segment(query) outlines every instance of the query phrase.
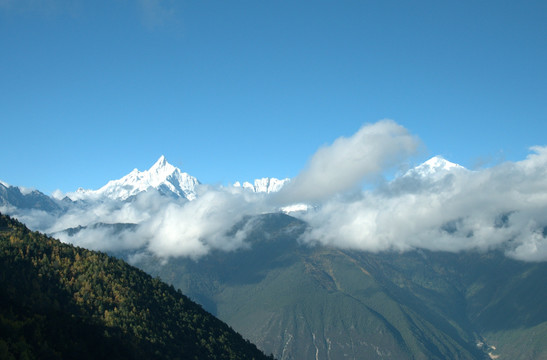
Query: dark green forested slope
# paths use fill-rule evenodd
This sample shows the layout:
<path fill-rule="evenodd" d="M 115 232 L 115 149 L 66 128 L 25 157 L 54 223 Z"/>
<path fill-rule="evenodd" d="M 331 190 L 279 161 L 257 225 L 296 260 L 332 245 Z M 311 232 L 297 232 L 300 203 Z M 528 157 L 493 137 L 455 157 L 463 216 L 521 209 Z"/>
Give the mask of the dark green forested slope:
<path fill-rule="evenodd" d="M 264 354 L 221 321 L 215 318 L 172 287 L 117 259 L 104 254 L 70 246 L 36 232 L 32 232 L 15 220 L 0 214 L 0 359 L 108 358 L 113 359 L 267 359 Z"/>

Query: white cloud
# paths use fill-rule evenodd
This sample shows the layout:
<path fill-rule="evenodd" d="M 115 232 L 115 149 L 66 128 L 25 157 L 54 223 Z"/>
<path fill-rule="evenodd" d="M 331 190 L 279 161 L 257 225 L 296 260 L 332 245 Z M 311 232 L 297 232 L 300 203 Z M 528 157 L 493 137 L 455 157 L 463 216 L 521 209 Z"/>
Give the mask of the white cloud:
<path fill-rule="evenodd" d="M 138 234 L 149 239 L 148 250 L 161 257 L 182 256 L 200 257 L 213 249 L 228 251 L 244 246 L 245 234 L 249 229 L 244 227 L 228 237 L 227 233 L 235 227 L 245 216 L 259 214 L 263 209 L 262 200 L 263 196 L 235 189 L 225 188 L 207 188 L 196 200 L 182 204 L 170 203 L 149 219 L 141 224 Z"/>
<path fill-rule="evenodd" d="M 55 234 L 55 237 L 62 241 L 62 242 L 69 243 L 92 250 L 105 251 L 116 251 L 131 250 L 143 248 L 146 244 L 143 238 L 136 236 L 135 231 L 128 229 L 119 231 L 114 228 L 95 226 L 90 226 L 90 227 L 83 229 L 70 236 L 66 233 L 61 233 Z"/>
<path fill-rule="evenodd" d="M 357 188 L 362 183 L 364 179 L 376 177 L 389 168 L 399 163 L 415 151 L 419 143 L 417 139 L 409 134 L 405 128 L 390 120 L 385 120 L 372 124 L 365 125 L 356 133 L 348 138 L 342 137 L 335 140 L 333 144 L 319 149 L 311 158 L 306 168 L 277 194 L 277 202 L 286 203 L 317 202 L 331 197 L 336 194 Z"/>
<path fill-rule="evenodd" d="M 30 228 L 34 230 L 38 230 L 43 231 L 52 224 L 56 222 L 57 218 L 55 214 L 51 214 L 45 211 L 36 209 L 19 209 L 13 206 L 9 205 L 0 206 L 0 213 L 4 214 L 8 214 L 16 218 Z"/>
<path fill-rule="evenodd" d="M 508 256 L 527 261 L 547 261 L 547 147 L 534 147 L 527 159 L 517 162 L 507 162 L 488 169 L 473 171 L 458 169 L 427 178 L 415 173 L 400 177 L 373 190 L 356 190 L 365 179 L 376 176 L 402 161 L 417 148 L 418 141 L 402 127 L 391 121 L 382 121 L 362 128 L 350 138 L 339 138 L 330 146 L 319 149 L 306 169 L 277 194 L 256 193 L 237 187 L 223 187 L 199 186 L 197 199 L 190 202 L 163 196 L 154 191 L 142 193 L 130 202 L 105 200 L 72 207 L 59 217 L 40 210 L 21 210 L 4 206 L 0 211 L 13 214 L 32 228 L 50 233 L 73 227 L 105 223 L 135 223 L 137 227 L 121 232 L 92 226 L 73 237 L 62 239 L 84 247 L 103 250 L 144 250 L 163 258 L 182 256 L 198 258 L 213 250 L 230 251 L 247 246 L 245 240 L 255 223 L 241 221 L 250 216 L 276 211 L 286 205 L 314 201 L 314 206 L 307 211 L 292 213 L 308 223 L 309 227 L 300 240 L 307 243 L 370 251 L 423 249 L 449 251 L 502 249 Z"/>
<path fill-rule="evenodd" d="M 349 190 L 356 190 L 365 178 L 377 176 L 387 167 L 391 167 L 414 151 L 419 141 L 394 121 L 385 120 L 377 123 L 363 126 L 356 134 L 348 138 L 339 138 L 332 145 L 322 148 L 313 156 L 307 169 L 272 198 L 267 194 L 253 193 L 237 187 L 218 187 L 202 186 L 198 188 L 198 197 L 193 202 L 179 201 L 160 195 L 153 191 L 143 193 L 131 202 L 123 203 L 107 200 L 71 210 L 59 218 L 47 231 L 52 232 L 81 225 L 85 226 L 97 223 L 139 223 L 136 230 L 126 234 L 113 233 L 103 229 L 88 228 L 71 238 L 62 238 L 78 245 L 95 249 L 114 250 L 131 248 L 130 238 L 134 238 L 133 249 L 144 249 L 160 257 L 190 256 L 197 258 L 213 250 L 230 251 L 246 245 L 245 236 L 253 226 L 253 222 L 247 222 L 246 226 L 228 235 L 244 217 L 276 211 L 281 203 L 280 199 L 292 203 L 308 200 L 318 201 Z M 321 208 L 325 211 L 330 208 L 328 203 Z"/>
<path fill-rule="evenodd" d="M 58 218 L 44 212 L 20 213 L 16 215 L 26 220 L 31 227 L 49 233 L 55 233 L 60 240 L 91 249 L 107 251 L 132 250 L 147 251 L 164 258 L 182 256 L 199 257 L 214 249 L 229 251 L 245 246 L 246 233 L 252 229 L 252 222 L 247 222 L 240 228 L 232 231 L 244 217 L 259 214 L 268 210 L 265 206 L 265 195 L 254 193 L 231 187 L 211 187 L 203 185 L 198 189 L 199 197 L 191 202 L 185 200 L 162 196 L 159 192 L 149 191 L 142 193 L 128 203 L 105 199 L 101 202 L 93 202 L 71 208 Z M 139 224 L 131 229 L 117 231 L 108 227 L 94 227 L 96 223 L 113 224 L 120 223 Z M 79 226 L 87 227 L 70 236 L 60 231 Z"/>
<path fill-rule="evenodd" d="M 51 197 L 57 200 L 61 200 L 66 196 L 64 192 L 63 192 L 59 189 L 57 189 L 52 192 Z"/>
<path fill-rule="evenodd" d="M 411 186 L 406 187 L 401 182 L 409 179 L 396 180 L 382 189 L 362 193 L 358 199 L 333 198 L 326 201 L 314 211 L 306 213 L 301 217 L 310 224 L 310 229 L 304 236 L 304 241 L 370 251 L 379 251 L 393 249 L 401 251 L 418 248 L 433 250 L 453 251 L 501 248 L 509 255 L 524 260 L 547 260 L 547 158 L 547 148 L 535 147 L 532 154 L 524 161 L 504 164 L 482 171 L 456 171 L 434 181 L 414 178 Z"/>

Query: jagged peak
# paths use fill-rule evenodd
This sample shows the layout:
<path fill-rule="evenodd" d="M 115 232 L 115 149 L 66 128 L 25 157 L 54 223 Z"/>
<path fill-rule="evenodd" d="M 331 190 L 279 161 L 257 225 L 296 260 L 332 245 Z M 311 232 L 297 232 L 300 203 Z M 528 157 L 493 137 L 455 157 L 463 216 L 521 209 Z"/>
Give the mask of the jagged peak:
<path fill-rule="evenodd" d="M 161 155 L 160 157 L 149 170 L 151 172 L 157 172 L 163 169 L 167 170 L 167 171 L 171 172 L 177 169 L 177 168 L 170 164 L 166 159 L 164 155 Z"/>
<path fill-rule="evenodd" d="M 23 195 L 27 195 L 35 192 L 38 193 L 42 193 L 35 189 L 36 188 L 21 186 L 13 186 L 1 180 L 0 181 L 0 185 L 1 185 L 7 189 L 16 189 L 16 191 L 18 191 Z"/>
<path fill-rule="evenodd" d="M 114 199 L 119 199 L 124 200 L 139 193 L 146 191 L 152 188 L 159 190 L 163 193 L 171 193 L 177 196 L 184 197 L 190 201 L 196 198 L 195 187 L 200 184 L 196 178 L 186 173 L 181 172 L 178 168 L 170 164 L 162 154 L 150 169 L 142 171 L 135 169 L 120 179 L 110 181 L 98 190 L 79 190 L 74 193 L 67 194 L 72 200 L 88 198 L 98 198 L 105 196 Z"/>

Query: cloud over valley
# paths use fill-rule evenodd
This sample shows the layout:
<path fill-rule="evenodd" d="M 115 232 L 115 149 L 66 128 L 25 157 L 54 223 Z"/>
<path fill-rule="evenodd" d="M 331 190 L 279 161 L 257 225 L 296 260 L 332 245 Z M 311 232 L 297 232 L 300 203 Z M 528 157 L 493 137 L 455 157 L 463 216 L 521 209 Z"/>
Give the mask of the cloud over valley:
<path fill-rule="evenodd" d="M 457 170 L 442 172 L 435 177 L 430 177 L 419 174 L 409 174 L 402 176 L 374 191 L 364 192 L 357 198 L 334 198 L 326 201 L 312 213 L 303 214 L 302 218 L 311 226 L 305 236 L 305 241 L 340 247 L 371 251 L 423 249 L 448 251 L 502 249 L 509 255 L 518 259 L 535 261 L 547 259 L 547 156 L 547 148 L 536 147 L 533 154 L 523 161 L 503 164 L 480 171 Z"/>
<path fill-rule="evenodd" d="M 511 257 L 527 261 L 547 261 L 547 147 L 533 147 L 528 158 L 517 162 L 507 162 L 486 169 L 471 171 L 460 167 L 440 168 L 429 171 L 414 169 L 365 190 L 362 186 L 368 181 L 373 183 L 389 170 L 404 165 L 420 145 L 420 141 L 399 124 L 389 120 L 363 126 L 353 136 L 337 138 L 331 145 L 320 148 L 311 158 L 307 166 L 277 193 L 257 193 L 241 187 L 198 185 L 196 199 L 192 200 L 170 197 L 153 190 L 143 192 L 128 201 L 104 200 L 89 203 L 75 202 L 57 214 L 37 209 L 16 209 L 7 205 L 0 206 L 0 211 L 11 213 L 34 229 L 55 234 L 63 240 L 80 246 L 107 251 L 144 251 L 162 258 L 189 256 L 197 259 L 212 250 L 231 251 L 249 246 L 247 236 L 257 224 L 242 221 L 250 216 L 279 211 L 282 207 L 299 203 L 310 203 L 309 210 L 290 214 L 308 223 L 308 228 L 298 240 L 304 243 L 368 251 L 427 249 L 435 251 L 491 250 L 500 249 Z M 127 224 L 127 226 L 99 226 L 95 224 Z M 79 228 L 71 234 L 62 230 Z"/>

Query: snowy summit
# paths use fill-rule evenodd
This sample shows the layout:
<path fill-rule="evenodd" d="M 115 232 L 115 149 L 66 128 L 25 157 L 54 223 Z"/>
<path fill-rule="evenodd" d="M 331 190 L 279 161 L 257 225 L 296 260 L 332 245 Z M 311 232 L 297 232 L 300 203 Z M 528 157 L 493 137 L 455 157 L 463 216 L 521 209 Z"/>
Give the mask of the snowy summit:
<path fill-rule="evenodd" d="M 184 172 L 167 162 L 166 158 L 162 155 L 150 169 L 142 172 L 136 169 L 120 179 L 110 181 L 104 186 L 97 190 L 86 190 L 80 189 L 74 193 L 67 194 L 67 196 L 73 200 L 79 200 L 89 198 L 96 198 L 105 197 L 117 200 L 125 200 L 142 192 L 154 189 L 165 195 L 185 198 L 191 201 L 196 198 L 196 186 L 200 183 L 196 178 Z"/>
<path fill-rule="evenodd" d="M 416 176 L 425 178 L 426 177 L 434 177 L 445 174 L 452 171 L 464 170 L 464 167 L 446 160 L 440 156 L 435 156 L 414 168 L 408 171 L 404 176 Z"/>

